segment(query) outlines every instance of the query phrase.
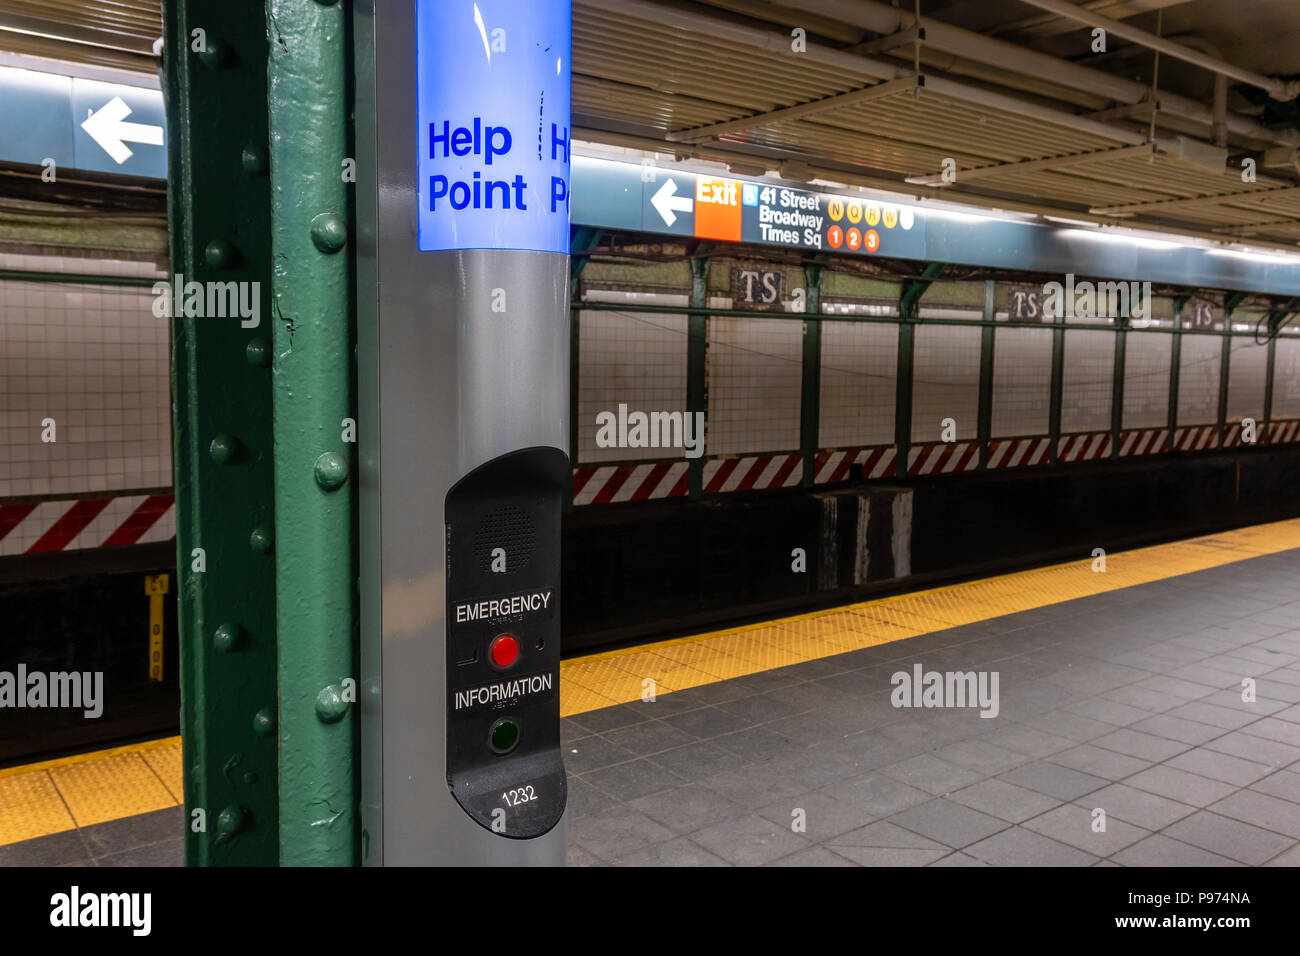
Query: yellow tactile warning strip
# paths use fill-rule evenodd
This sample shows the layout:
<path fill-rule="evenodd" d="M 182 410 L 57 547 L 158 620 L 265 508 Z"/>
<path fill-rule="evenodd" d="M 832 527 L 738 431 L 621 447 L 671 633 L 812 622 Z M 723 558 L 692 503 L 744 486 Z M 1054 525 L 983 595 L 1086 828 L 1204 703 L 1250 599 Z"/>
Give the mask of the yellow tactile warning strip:
<path fill-rule="evenodd" d="M 640 700 L 648 686 L 659 695 L 1039 607 L 1186 574 L 1258 556 L 1300 548 L 1300 520 L 1287 520 L 1171 543 L 1106 555 L 1104 574 L 1094 570 L 1094 558 L 895 596 L 766 622 L 566 660 L 560 666 L 561 715 L 569 716 L 616 704 Z"/>
<path fill-rule="evenodd" d="M 7 844 L 179 805 L 182 797 L 181 780 L 181 742 L 178 736 L 50 761 L 0 770 L 0 845 Z"/>
<path fill-rule="evenodd" d="M 1093 572 L 1094 558 L 933 589 L 564 661 L 560 673 L 561 714 L 566 716 L 640 699 L 649 678 L 656 694 L 664 694 L 1004 615 L 1181 575 L 1263 555 L 1300 548 L 1300 520 L 1290 520 L 1106 556 L 1106 573 Z M 173 737 L 0 771 L 0 846 L 181 804 L 183 798 L 181 740 Z"/>

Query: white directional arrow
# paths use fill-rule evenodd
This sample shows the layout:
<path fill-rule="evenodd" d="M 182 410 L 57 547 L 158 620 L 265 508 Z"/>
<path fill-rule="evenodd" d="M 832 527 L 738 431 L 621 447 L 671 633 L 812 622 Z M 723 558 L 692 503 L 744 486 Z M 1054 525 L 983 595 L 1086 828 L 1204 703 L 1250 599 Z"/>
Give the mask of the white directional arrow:
<path fill-rule="evenodd" d="M 666 224 L 670 226 L 674 224 L 677 218 L 675 211 L 690 212 L 693 208 L 693 199 L 688 196 L 677 196 L 675 182 L 670 178 L 660 187 L 651 199 L 651 202 Z"/>
<path fill-rule="evenodd" d="M 162 146 L 164 132 L 161 126 L 125 122 L 125 118 L 132 113 L 131 109 L 120 97 L 116 96 L 99 110 L 91 113 L 81 125 L 88 135 L 120 166 L 133 155 L 133 151 L 126 146 L 125 141 L 148 145 Z"/>

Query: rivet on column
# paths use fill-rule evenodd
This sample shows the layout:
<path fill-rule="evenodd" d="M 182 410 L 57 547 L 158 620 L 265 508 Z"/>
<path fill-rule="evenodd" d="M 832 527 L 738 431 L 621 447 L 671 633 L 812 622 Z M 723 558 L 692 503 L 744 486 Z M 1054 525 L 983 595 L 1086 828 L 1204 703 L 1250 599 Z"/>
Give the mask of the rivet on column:
<path fill-rule="evenodd" d="M 221 625 L 216 629 L 213 635 L 213 645 L 216 650 L 229 653 L 237 649 L 243 642 L 244 630 L 238 623 L 229 622 Z"/>
<path fill-rule="evenodd" d="M 219 840 L 229 839 L 248 828 L 249 812 L 240 806 L 230 805 L 221 810 L 218 816 L 216 828 Z"/>
<path fill-rule="evenodd" d="M 210 456 L 215 463 L 222 465 L 232 464 L 239 458 L 242 446 L 238 439 L 223 432 L 212 439 L 209 449 Z"/>
<path fill-rule="evenodd" d="M 253 175 L 265 175 L 269 168 L 268 152 L 264 146 L 249 144 L 243 148 L 241 155 L 241 164 L 246 173 Z"/>
<path fill-rule="evenodd" d="M 325 723 L 335 723 L 341 719 L 348 713 L 349 703 L 344 700 L 342 689 L 339 685 L 329 685 L 320 691 L 316 699 L 315 709 L 319 720 Z"/>
<path fill-rule="evenodd" d="M 314 474 L 317 484 L 325 490 L 330 491 L 336 490 L 344 484 L 348 476 L 348 463 L 345 457 L 335 452 L 325 452 L 318 457 L 314 466 Z"/>
<path fill-rule="evenodd" d="M 260 735 L 265 736 L 272 734 L 276 728 L 276 714 L 273 708 L 266 707 L 257 711 L 253 719 L 253 728 L 254 732 Z"/>
<path fill-rule="evenodd" d="M 322 213 L 313 218 L 310 229 L 313 243 L 321 252 L 332 254 L 340 251 L 347 243 L 347 228 L 345 220 L 340 216 L 329 213 Z"/>
<path fill-rule="evenodd" d="M 258 553 L 265 554 L 269 553 L 273 549 L 274 543 L 274 533 L 269 527 L 259 526 L 250 533 L 249 543 L 252 550 Z"/>
<path fill-rule="evenodd" d="M 245 357 L 249 364 L 260 367 L 269 367 L 272 359 L 272 346 L 266 338 L 257 337 L 250 340 L 245 347 Z"/>
<path fill-rule="evenodd" d="M 221 238 L 216 238 L 207 243 L 204 250 L 204 257 L 206 264 L 213 268 L 226 269 L 233 268 L 240 260 L 239 250 L 228 240 Z"/>

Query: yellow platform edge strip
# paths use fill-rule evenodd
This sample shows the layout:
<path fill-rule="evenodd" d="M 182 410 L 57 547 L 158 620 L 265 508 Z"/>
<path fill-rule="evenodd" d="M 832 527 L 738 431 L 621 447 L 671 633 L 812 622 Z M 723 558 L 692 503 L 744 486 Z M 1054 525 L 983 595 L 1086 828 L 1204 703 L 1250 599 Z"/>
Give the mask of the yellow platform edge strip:
<path fill-rule="evenodd" d="M 1079 560 L 774 619 L 768 621 L 573 658 L 560 663 L 561 716 L 572 716 L 611 705 L 639 701 L 648 689 L 659 695 L 975 622 L 1169 578 L 1269 554 L 1300 548 L 1300 519 L 1288 520 L 1106 555 L 1104 572 L 1095 571 L 1092 554 Z"/>
<path fill-rule="evenodd" d="M 1065 563 L 882 598 L 566 660 L 560 667 L 561 714 L 565 717 L 640 699 L 650 679 L 657 695 L 734 678 L 1067 601 L 1300 548 L 1300 518 L 1106 555 L 1106 572 L 1093 572 L 1093 556 Z M 180 773 L 181 738 L 174 736 L 0 770 L 0 846 L 175 805 L 182 800 Z"/>

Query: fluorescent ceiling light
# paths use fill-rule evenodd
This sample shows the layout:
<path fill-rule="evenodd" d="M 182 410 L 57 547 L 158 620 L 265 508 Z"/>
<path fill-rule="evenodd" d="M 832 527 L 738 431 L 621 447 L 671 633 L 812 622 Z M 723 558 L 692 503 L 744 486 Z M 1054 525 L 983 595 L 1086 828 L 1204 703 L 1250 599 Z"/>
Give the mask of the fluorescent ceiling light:
<path fill-rule="evenodd" d="M 1235 257 L 1255 262 L 1268 262 L 1289 265 L 1300 265 L 1300 257 L 1277 253 L 1265 253 L 1248 249 L 1221 249 L 1209 249 L 1210 254 Z"/>
<path fill-rule="evenodd" d="M 1120 233 L 1071 228 L 1062 231 L 1065 235 L 1094 241 L 1113 242 L 1139 246 L 1147 248 L 1164 249 L 1177 248 L 1184 244 L 1176 242 L 1167 241 Z"/>

